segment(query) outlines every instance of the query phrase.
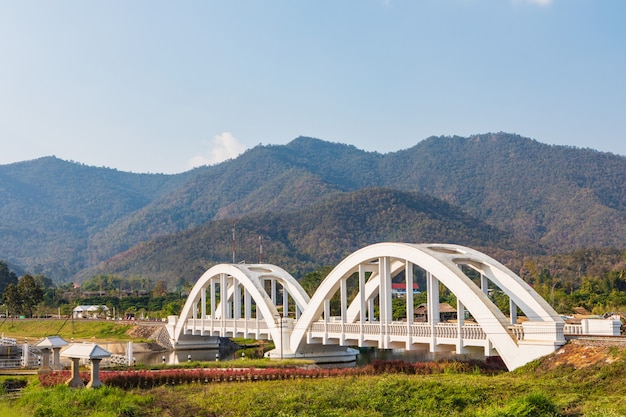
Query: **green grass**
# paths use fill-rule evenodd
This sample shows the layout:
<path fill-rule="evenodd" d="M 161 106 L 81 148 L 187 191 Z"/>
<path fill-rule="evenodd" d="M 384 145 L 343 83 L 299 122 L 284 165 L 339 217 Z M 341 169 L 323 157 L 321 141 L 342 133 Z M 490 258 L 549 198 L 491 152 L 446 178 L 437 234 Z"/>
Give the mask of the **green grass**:
<path fill-rule="evenodd" d="M 108 387 L 96 390 L 72 390 L 63 386 L 50 389 L 41 388 L 36 377 L 29 377 L 29 385 L 19 400 L 3 400 L 0 395 L 0 415 L 69 416 L 79 410 L 83 416 L 134 416 L 138 417 L 175 416 L 179 417 L 206 416 L 396 416 L 545 417 L 626 416 L 626 369 L 622 361 L 608 365 L 578 370 L 539 371 L 531 365 L 515 372 L 490 375 L 444 373 L 428 375 L 385 374 L 376 376 L 286 380 L 251 382 L 177 385 L 146 389 L 121 390 Z"/>
<path fill-rule="evenodd" d="M 86 320 L 72 320 L 42 319 L 21 319 L 6 319 L 0 325 L 0 332 L 4 333 L 6 337 L 11 337 L 16 338 L 21 342 L 24 338 L 33 339 L 37 339 L 57 334 L 70 342 L 72 337 L 76 340 L 96 340 L 119 341 L 127 341 L 134 340 L 125 333 L 133 326 L 112 321 Z"/>

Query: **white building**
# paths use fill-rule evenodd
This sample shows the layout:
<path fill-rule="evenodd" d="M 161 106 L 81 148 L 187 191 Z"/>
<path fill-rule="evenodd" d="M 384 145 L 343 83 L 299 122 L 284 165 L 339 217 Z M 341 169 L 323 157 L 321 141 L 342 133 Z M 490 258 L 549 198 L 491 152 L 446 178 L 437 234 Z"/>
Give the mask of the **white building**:
<path fill-rule="evenodd" d="M 109 308 L 105 305 L 81 305 L 73 308 L 73 318 L 106 318 L 109 314 Z"/>

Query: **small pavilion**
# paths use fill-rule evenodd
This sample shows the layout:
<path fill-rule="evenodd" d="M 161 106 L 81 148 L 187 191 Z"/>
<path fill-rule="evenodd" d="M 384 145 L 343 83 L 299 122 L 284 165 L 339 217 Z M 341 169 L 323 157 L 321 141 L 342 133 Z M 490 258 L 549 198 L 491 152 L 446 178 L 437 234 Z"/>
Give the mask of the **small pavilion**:
<path fill-rule="evenodd" d="M 70 358 L 72 362 L 71 369 L 72 377 L 67 382 L 67 386 L 74 388 L 81 388 L 85 386 L 79 375 L 79 361 L 82 359 L 87 359 L 91 361 L 91 378 L 86 388 L 96 388 L 103 385 L 99 378 L 99 368 L 101 360 L 110 357 L 111 353 L 94 343 L 76 343 L 71 345 L 62 352 L 62 356 Z"/>
<path fill-rule="evenodd" d="M 53 370 L 59 370 L 63 369 L 60 360 L 60 350 L 69 343 L 59 336 L 48 336 L 37 343 L 35 347 L 41 349 L 42 353 L 42 362 L 38 373 L 45 373 L 50 372 Z M 51 349 L 53 353 L 52 365 L 50 365 L 50 353 Z"/>

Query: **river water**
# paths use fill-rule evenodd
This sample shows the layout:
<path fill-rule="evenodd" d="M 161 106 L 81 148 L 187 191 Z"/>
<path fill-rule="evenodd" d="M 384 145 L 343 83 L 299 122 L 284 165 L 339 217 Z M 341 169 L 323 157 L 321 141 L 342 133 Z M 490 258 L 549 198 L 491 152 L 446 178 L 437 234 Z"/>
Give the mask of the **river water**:
<path fill-rule="evenodd" d="M 165 364 L 178 364 L 190 361 L 219 361 L 237 360 L 242 359 L 234 352 L 227 352 L 216 349 L 207 349 L 203 350 L 181 350 L 170 352 L 138 352 L 133 355 L 138 364 L 152 365 Z M 433 353 L 423 350 L 409 351 L 397 350 L 361 349 L 356 361 L 344 363 L 325 364 L 324 366 L 331 367 L 339 367 L 362 366 L 366 365 L 375 360 L 403 360 L 409 362 L 427 362 L 436 360 L 460 358 L 452 352 L 443 352 Z M 470 358 L 472 359 L 485 360 L 484 355 L 478 354 L 462 355 L 464 359 Z"/>

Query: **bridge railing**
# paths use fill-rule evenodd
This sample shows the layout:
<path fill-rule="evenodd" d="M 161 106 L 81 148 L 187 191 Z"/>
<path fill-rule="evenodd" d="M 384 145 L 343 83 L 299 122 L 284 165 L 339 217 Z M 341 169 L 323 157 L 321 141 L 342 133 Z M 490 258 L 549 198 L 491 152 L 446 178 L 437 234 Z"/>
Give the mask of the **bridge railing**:
<path fill-rule="evenodd" d="M 564 334 L 569 335 L 583 335 L 583 327 L 582 325 L 572 324 L 565 324 L 564 329 Z"/>
<path fill-rule="evenodd" d="M 410 331 L 410 336 L 420 338 L 427 338 L 433 336 L 432 326 L 427 323 L 416 323 L 409 325 L 404 322 L 395 322 L 382 324 L 379 322 L 368 322 L 362 324 L 363 335 L 379 335 L 382 333 L 397 337 L 407 337 Z M 311 324 L 310 331 L 314 333 L 343 334 L 348 334 L 353 335 L 361 333 L 361 323 L 343 323 L 318 321 Z M 434 326 L 434 335 L 438 338 L 459 338 L 458 325 L 455 323 L 439 323 Z M 479 324 L 470 323 L 464 324 L 461 328 L 461 334 L 463 339 L 482 340 L 486 339 L 486 335 Z"/>
<path fill-rule="evenodd" d="M 184 328 L 186 332 L 199 333 L 205 333 L 210 332 L 223 335 L 234 332 L 241 333 L 245 331 L 250 334 L 257 333 L 260 335 L 269 335 L 269 328 L 264 319 L 258 319 L 254 318 L 250 319 L 227 319 L 223 320 L 219 319 L 212 321 L 209 315 L 204 321 L 200 318 L 195 319 L 191 318 L 187 320 Z"/>
<path fill-rule="evenodd" d="M 2 337 L 0 339 L 0 345 L 7 346 L 16 346 L 17 344 L 17 340 L 14 338 L 3 337 L 5 336 L 3 334 Z"/>

